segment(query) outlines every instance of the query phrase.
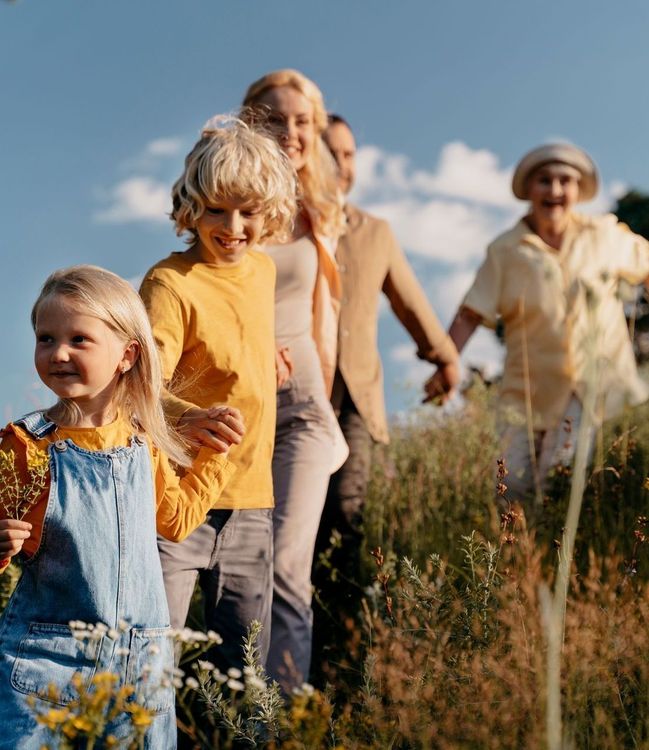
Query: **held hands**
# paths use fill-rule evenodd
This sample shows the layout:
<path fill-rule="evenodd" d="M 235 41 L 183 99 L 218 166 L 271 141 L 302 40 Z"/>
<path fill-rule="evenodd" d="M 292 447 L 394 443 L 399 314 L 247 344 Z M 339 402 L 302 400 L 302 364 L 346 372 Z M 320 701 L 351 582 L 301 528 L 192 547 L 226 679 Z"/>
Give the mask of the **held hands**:
<path fill-rule="evenodd" d="M 178 431 L 187 439 L 189 443 L 198 447 L 203 446 L 211 448 L 218 453 L 227 454 L 231 446 L 240 444 L 245 433 L 245 427 L 242 415 L 238 409 L 223 405 L 225 406 L 214 406 L 206 409 L 196 408 L 190 409 L 183 414 L 178 423 Z"/>
<path fill-rule="evenodd" d="M 453 392 L 460 382 L 460 372 L 459 363 L 456 359 L 456 361 L 439 366 L 431 378 L 428 379 L 424 385 L 425 396 L 421 403 L 433 402 L 440 405 L 449 399 Z"/>
<path fill-rule="evenodd" d="M 277 389 L 280 389 L 288 380 L 292 374 L 293 370 L 293 365 L 288 347 L 278 347 L 276 350 L 276 369 Z"/>
<path fill-rule="evenodd" d="M 22 548 L 25 540 L 29 538 L 32 525 L 28 522 L 11 519 L 0 519 L 0 560 L 5 560 L 17 554 Z"/>

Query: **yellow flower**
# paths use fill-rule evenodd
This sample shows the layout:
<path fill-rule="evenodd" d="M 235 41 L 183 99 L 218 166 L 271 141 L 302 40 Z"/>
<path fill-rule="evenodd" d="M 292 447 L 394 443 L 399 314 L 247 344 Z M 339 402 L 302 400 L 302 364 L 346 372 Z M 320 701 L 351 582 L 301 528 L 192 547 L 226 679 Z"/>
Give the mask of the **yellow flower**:
<path fill-rule="evenodd" d="M 66 722 L 69 717 L 69 712 L 67 708 L 63 708 L 59 709 L 51 709 L 44 714 L 37 716 L 37 720 L 51 730 L 55 731 L 58 726 Z"/>
<path fill-rule="evenodd" d="M 152 722 L 152 716 L 150 712 L 142 706 L 137 704 L 133 704 L 128 707 L 132 717 L 132 724 L 137 727 L 148 727 Z"/>
<path fill-rule="evenodd" d="M 83 732 L 88 733 L 93 729 L 93 725 L 91 721 L 85 716 L 76 716 L 72 722 L 72 724 L 76 730 Z"/>

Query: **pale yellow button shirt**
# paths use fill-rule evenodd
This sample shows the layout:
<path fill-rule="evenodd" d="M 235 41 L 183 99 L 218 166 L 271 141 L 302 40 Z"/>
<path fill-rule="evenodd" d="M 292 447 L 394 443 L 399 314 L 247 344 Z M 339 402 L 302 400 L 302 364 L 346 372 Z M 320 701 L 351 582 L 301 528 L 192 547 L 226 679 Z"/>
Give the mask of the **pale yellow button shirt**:
<path fill-rule="evenodd" d="M 638 375 L 619 288 L 620 280 L 639 285 L 649 274 L 649 242 L 631 232 L 612 215 L 591 217 L 574 214 L 559 251 L 547 245 L 523 220 L 492 243 L 462 304 L 482 316 L 485 325 L 494 327 L 500 318 L 504 325 L 506 354 L 501 391 L 500 406 L 525 416 L 528 393 L 534 429 L 549 429 L 559 425 L 573 393 L 582 401 L 587 381 L 594 378 L 598 392 L 597 420 L 615 415 L 626 404 L 636 405 L 649 397 L 649 387 Z"/>

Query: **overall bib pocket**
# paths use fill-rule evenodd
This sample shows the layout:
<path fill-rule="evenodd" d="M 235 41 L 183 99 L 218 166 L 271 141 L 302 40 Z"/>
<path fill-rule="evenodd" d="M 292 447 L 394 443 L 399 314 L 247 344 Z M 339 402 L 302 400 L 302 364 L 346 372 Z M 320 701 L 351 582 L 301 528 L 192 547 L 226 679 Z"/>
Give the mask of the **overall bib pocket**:
<path fill-rule="evenodd" d="M 151 712 L 158 714 L 173 710 L 174 706 L 174 690 L 172 685 L 174 661 L 174 653 L 173 644 L 169 627 L 155 628 L 132 628 L 126 677 L 127 684 L 133 685 L 136 690 L 134 697 L 137 702 Z"/>
<path fill-rule="evenodd" d="M 27 633 L 21 640 L 11 676 L 11 684 L 16 690 L 28 694 L 33 694 L 49 702 L 59 705 L 66 705 L 79 696 L 78 692 L 72 684 L 72 679 L 75 674 L 79 673 L 83 685 L 88 686 L 95 673 L 104 636 L 94 641 L 83 643 L 75 638 L 67 625 L 40 623 L 31 623 Z"/>

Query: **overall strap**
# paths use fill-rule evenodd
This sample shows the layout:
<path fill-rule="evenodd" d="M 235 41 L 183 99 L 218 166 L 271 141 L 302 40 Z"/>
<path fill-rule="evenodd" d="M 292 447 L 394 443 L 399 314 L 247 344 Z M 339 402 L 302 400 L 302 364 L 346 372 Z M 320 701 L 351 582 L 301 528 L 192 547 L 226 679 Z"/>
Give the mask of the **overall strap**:
<path fill-rule="evenodd" d="M 45 417 L 43 411 L 35 411 L 25 415 L 19 419 L 14 421 L 15 424 L 22 428 L 27 432 L 35 439 L 41 439 L 51 432 L 56 429 L 56 424 Z"/>

